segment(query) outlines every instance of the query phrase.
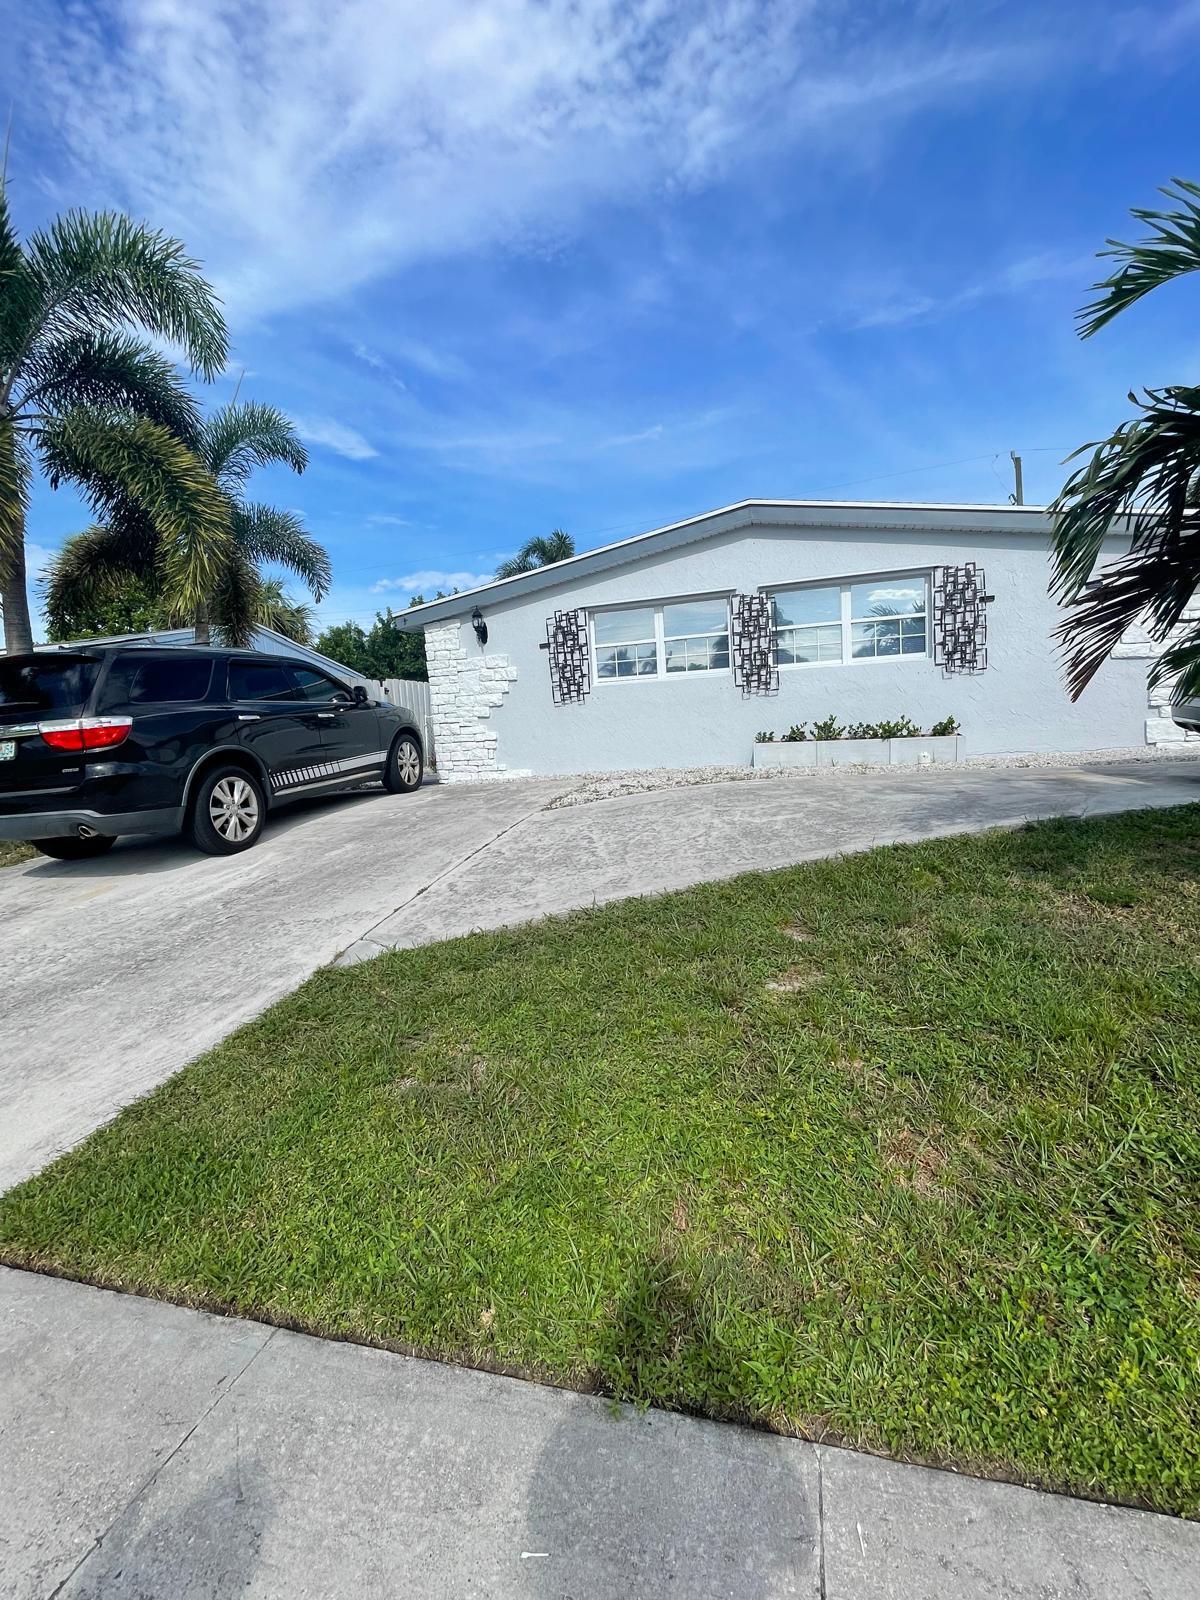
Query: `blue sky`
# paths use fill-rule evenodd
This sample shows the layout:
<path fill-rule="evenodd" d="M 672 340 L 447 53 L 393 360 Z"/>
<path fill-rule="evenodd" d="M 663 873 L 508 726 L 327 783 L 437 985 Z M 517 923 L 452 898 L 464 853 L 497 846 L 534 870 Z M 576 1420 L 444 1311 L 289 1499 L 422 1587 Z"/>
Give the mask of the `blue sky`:
<path fill-rule="evenodd" d="M 334 558 L 335 586 L 319 617 L 364 621 L 418 589 L 474 581 L 529 536 L 563 526 L 584 548 L 748 496 L 999 501 L 1011 488 L 1010 448 L 1024 453 L 1028 500 L 1052 496 L 1066 451 L 1114 426 L 1131 385 L 1200 378 L 1194 291 L 1174 285 L 1086 344 L 1072 330 L 1105 236 L 1129 236 L 1128 211 L 1174 175 L 1200 176 L 1195 87 L 1200 55 L 1200 2 L 840 0 L 475 0 L 286 0 L 0 1 L 0 91 L 14 104 L 9 195 L 25 230 L 68 206 L 118 206 L 180 235 L 220 289 L 234 334 L 230 372 L 208 392 L 271 400 L 297 419 L 311 450 L 305 475 L 262 475 L 257 493 L 300 511 Z M 38 490 L 29 534 L 38 560 L 85 520 L 70 494 Z"/>

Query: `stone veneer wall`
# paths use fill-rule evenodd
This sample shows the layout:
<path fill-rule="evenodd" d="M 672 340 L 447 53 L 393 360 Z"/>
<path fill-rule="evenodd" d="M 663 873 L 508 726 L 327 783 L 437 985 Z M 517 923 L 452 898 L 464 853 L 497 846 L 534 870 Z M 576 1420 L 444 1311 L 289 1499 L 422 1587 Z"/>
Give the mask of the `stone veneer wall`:
<path fill-rule="evenodd" d="M 448 782 L 515 776 L 497 761 L 498 733 L 487 725 L 493 709 L 500 706 L 518 672 L 506 655 L 478 653 L 472 636 L 470 651 L 462 641 L 463 624 L 456 620 L 426 625 L 424 632 L 438 775 Z"/>
<path fill-rule="evenodd" d="M 1171 717 L 1172 683 L 1168 680 L 1147 692 L 1148 714 L 1145 726 L 1146 744 L 1153 745 L 1199 740 L 1200 735 L 1187 732 L 1176 724 Z M 1155 642 L 1144 627 L 1139 624 L 1126 630 L 1120 643 L 1113 648 L 1112 657 L 1120 659 L 1143 659 L 1150 662 L 1161 656 L 1175 635 L 1165 642 Z M 1200 599 L 1194 599 L 1185 610 L 1178 633 L 1183 631 L 1183 625 L 1200 620 Z"/>

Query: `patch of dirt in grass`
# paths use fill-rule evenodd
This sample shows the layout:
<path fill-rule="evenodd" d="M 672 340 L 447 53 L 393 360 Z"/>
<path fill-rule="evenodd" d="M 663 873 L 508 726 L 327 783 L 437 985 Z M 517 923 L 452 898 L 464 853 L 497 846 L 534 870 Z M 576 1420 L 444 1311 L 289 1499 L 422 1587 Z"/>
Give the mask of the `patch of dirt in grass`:
<path fill-rule="evenodd" d="M 825 974 L 821 970 L 792 966 L 779 979 L 768 982 L 765 986 L 768 992 L 776 994 L 788 994 L 802 992 L 815 986 L 824 980 Z"/>
<path fill-rule="evenodd" d="M 797 919 L 783 926 L 782 932 L 788 937 L 798 942 L 811 942 L 815 937 L 813 931 Z"/>
<path fill-rule="evenodd" d="M 928 1139 L 922 1139 L 912 1128 L 905 1127 L 888 1136 L 881 1144 L 881 1158 L 899 1183 L 924 1198 L 945 1198 L 949 1191 L 943 1181 L 947 1160 L 946 1155 Z"/>

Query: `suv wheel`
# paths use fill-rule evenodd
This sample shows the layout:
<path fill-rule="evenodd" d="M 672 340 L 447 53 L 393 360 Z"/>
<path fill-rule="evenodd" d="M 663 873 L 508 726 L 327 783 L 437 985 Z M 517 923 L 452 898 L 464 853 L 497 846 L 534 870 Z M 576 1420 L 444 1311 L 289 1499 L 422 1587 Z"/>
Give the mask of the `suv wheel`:
<path fill-rule="evenodd" d="M 200 781 L 191 808 L 189 833 L 193 842 L 203 852 L 216 855 L 239 853 L 256 843 L 263 827 L 266 808 L 263 790 L 257 778 L 241 767 L 221 766 L 211 769 Z"/>
<path fill-rule="evenodd" d="M 384 770 L 383 779 L 385 787 L 392 793 L 409 792 L 419 787 L 422 778 L 423 764 L 420 748 L 414 737 L 403 732 L 393 741 Z"/>
<path fill-rule="evenodd" d="M 106 853 L 116 842 L 116 836 L 95 835 L 85 838 L 70 836 L 31 841 L 34 848 L 45 856 L 58 860 L 73 861 L 95 858 Z"/>

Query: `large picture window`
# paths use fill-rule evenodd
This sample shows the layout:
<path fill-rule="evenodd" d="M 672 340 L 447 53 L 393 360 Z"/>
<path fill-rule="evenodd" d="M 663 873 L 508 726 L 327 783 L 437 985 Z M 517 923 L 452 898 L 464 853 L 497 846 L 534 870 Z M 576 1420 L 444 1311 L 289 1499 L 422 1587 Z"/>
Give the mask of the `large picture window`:
<path fill-rule="evenodd" d="M 723 598 L 669 602 L 663 605 L 594 612 L 592 618 L 595 669 L 597 681 L 656 678 L 685 673 L 729 671 L 730 661 L 728 600 Z"/>
<path fill-rule="evenodd" d="M 777 591 L 772 596 L 777 664 L 781 667 L 844 663 L 882 658 L 928 656 L 929 576 L 919 573 Z"/>

